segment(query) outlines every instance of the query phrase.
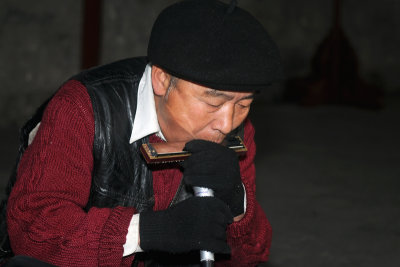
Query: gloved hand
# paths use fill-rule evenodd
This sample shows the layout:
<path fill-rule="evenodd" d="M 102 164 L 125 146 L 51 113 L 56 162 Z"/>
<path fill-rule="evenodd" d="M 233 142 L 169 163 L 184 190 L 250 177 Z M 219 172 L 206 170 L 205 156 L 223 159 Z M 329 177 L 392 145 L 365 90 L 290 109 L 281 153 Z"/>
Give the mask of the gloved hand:
<path fill-rule="evenodd" d="M 233 222 L 233 218 L 227 205 L 220 200 L 212 197 L 192 197 L 181 202 L 163 211 L 149 211 L 141 213 L 139 223 L 140 247 L 145 251 L 163 251 L 173 253 L 182 253 L 194 250 L 205 250 L 212 251 L 216 253 L 230 253 L 230 249 L 226 241 L 226 231 L 227 225 Z"/>
<path fill-rule="evenodd" d="M 244 213 L 244 189 L 241 180 L 238 156 L 236 154 L 233 150 L 222 145 L 213 142 L 202 140 L 192 140 L 186 144 L 184 150 L 191 152 L 193 154 L 182 163 L 184 170 L 183 178 L 186 185 L 210 188 L 214 190 L 214 196 L 224 201 L 229 206 L 234 217 Z"/>

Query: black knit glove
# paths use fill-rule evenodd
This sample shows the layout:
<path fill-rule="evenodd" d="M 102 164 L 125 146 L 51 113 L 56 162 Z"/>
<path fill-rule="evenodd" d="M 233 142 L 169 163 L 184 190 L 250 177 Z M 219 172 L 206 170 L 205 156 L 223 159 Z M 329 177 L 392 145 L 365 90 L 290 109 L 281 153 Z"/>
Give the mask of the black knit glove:
<path fill-rule="evenodd" d="M 213 142 L 202 140 L 192 140 L 186 144 L 184 150 L 191 152 L 191 156 L 183 162 L 184 172 L 183 178 L 186 185 L 209 188 L 214 190 L 214 196 L 224 201 L 229 206 L 234 217 L 244 213 L 244 189 L 241 180 L 238 156 L 236 154 L 233 150 L 219 144 Z"/>
<path fill-rule="evenodd" d="M 194 250 L 205 250 L 212 251 L 216 253 L 230 253 L 230 249 L 226 241 L 226 229 L 228 224 L 232 223 L 233 218 L 227 205 L 220 200 L 212 197 L 192 197 L 181 202 L 172 207 L 162 211 L 141 212 L 139 223 L 140 243 L 140 247 L 145 251 L 161 251 L 173 253 L 182 253 Z"/>

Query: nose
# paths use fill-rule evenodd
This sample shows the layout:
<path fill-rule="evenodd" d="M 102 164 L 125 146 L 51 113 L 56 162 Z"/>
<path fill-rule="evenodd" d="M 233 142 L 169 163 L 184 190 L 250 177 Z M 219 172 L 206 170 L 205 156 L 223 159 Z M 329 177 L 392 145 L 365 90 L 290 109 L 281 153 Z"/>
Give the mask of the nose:
<path fill-rule="evenodd" d="M 219 131 L 223 134 L 226 135 L 232 131 L 233 129 L 234 111 L 234 107 L 230 105 L 227 105 L 219 111 L 216 115 L 215 123 L 214 128 L 215 129 Z"/>

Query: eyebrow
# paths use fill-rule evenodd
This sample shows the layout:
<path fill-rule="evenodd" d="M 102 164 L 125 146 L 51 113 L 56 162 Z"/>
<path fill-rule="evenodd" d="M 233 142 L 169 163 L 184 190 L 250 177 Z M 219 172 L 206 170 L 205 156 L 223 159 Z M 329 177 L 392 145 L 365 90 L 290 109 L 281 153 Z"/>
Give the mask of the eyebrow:
<path fill-rule="evenodd" d="M 227 94 L 221 91 L 213 89 L 209 89 L 204 92 L 204 93 L 206 96 L 219 97 L 221 97 L 227 100 L 232 100 L 234 97 Z M 254 99 L 254 94 L 252 94 L 247 96 L 246 96 L 240 99 L 240 100 L 249 99 Z"/>

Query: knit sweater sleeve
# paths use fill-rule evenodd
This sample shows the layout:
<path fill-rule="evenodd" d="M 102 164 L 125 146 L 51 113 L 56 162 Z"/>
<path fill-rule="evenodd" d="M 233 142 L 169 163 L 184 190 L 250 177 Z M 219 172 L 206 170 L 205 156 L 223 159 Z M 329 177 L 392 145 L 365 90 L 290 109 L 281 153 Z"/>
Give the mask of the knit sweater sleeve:
<path fill-rule="evenodd" d="M 265 214 L 256 199 L 255 180 L 255 171 L 254 160 L 256 149 L 254 139 L 254 129 L 250 121 L 246 119 L 245 124 L 245 130 L 244 141 L 248 149 L 245 157 L 240 161 L 240 165 L 242 180 L 246 190 L 246 195 L 247 207 L 245 215 L 241 220 L 232 224 L 228 228 L 228 242 L 231 248 L 231 256 L 229 260 L 219 262 L 216 266 L 255 266 L 260 263 L 268 260 L 272 232 L 270 224 Z"/>
<path fill-rule="evenodd" d="M 135 211 L 131 208 L 120 207 L 112 208 L 92 208 L 87 212 L 83 211 L 89 197 L 93 159 L 94 118 L 90 98 L 84 86 L 77 81 L 72 80 L 63 85 L 49 103 L 45 111 L 38 131 L 33 141 L 24 154 L 19 164 L 17 175 L 17 181 L 8 200 L 7 220 L 10 239 L 14 253 L 28 255 L 59 266 L 118 266 L 131 263 L 134 256 L 122 258 L 124 245 L 130 220 Z"/>

